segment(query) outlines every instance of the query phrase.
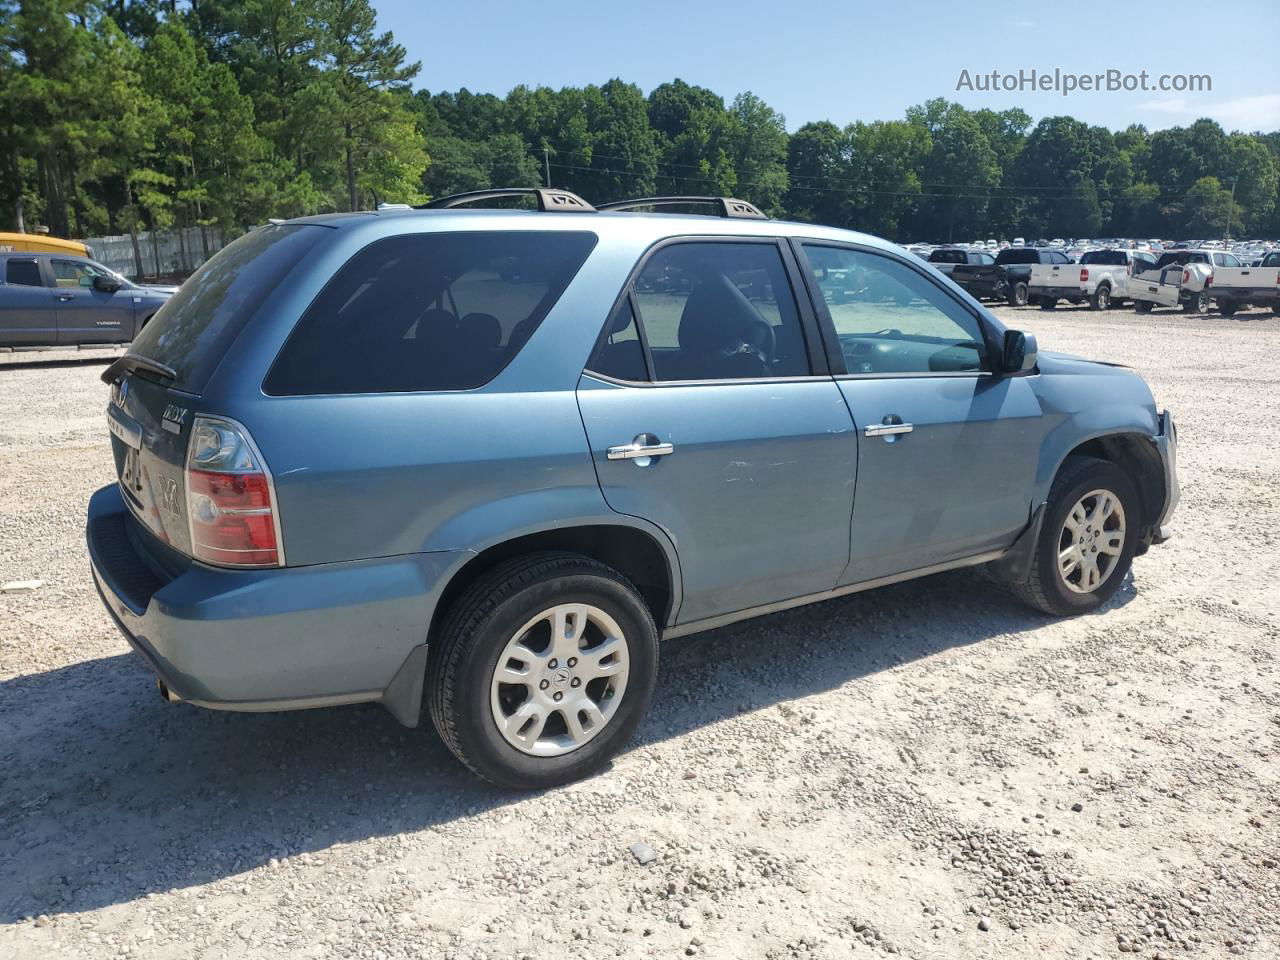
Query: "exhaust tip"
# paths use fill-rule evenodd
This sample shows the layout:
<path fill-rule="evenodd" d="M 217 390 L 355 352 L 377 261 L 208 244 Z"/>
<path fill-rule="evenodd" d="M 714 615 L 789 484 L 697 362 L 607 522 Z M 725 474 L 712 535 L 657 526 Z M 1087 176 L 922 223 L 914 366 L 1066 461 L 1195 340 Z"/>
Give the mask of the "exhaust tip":
<path fill-rule="evenodd" d="M 177 695 L 167 687 L 163 680 L 157 677 L 157 689 L 162 699 L 169 703 L 174 703 L 181 702 L 182 698 Z"/>

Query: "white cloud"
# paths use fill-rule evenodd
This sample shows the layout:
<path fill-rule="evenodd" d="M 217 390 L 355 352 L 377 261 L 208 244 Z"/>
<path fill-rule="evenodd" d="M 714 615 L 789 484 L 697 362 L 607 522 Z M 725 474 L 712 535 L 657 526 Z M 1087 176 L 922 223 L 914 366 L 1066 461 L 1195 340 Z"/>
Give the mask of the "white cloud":
<path fill-rule="evenodd" d="M 1238 97 L 1216 102 L 1200 102 L 1181 97 L 1173 97 L 1149 100 L 1139 104 L 1139 109 L 1168 115 L 1183 120 L 1191 120 L 1203 117 L 1210 117 L 1220 122 L 1227 130 L 1266 131 L 1280 129 L 1280 94 L 1263 94 Z"/>

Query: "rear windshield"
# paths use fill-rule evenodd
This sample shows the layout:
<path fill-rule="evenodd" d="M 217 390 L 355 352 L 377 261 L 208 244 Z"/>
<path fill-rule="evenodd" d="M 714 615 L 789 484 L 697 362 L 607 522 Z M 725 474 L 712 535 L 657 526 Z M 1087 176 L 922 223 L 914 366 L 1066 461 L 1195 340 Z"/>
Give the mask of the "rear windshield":
<path fill-rule="evenodd" d="M 268 375 L 263 388 L 271 395 L 378 393 L 470 389 L 488 382 L 505 367 L 537 328 L 582 265 L 597 240 L 594 234 L 581 232 L 520 231 L 405 235 L 371 243 L 342 267 L 301 318 Z"/>
<path fill-rule="evenodd" d="M 929 256 L 929 261 L 935 263 L 944 263 L 959 264 L 966 263 L 966 252 L 961 250 L 940 249 L 942 250 L 934 250 Z"/>
<path fill-rule="evenodd" d="M 1126 254 L 1121 251 L 1092 251 L 1083 254 L 1079 262 L 1083 265 L 1089 264 L 1127 266 Z"/>
<path fill-rule="evenodd" d="M 1210 260 L 1207 254 L 1200 252 L 1177 251 L 1163 254 L 1157 263 L 1157 268 L 1162 269 L 1167 266 L 1174 265 L 1184 265 L 1190 263 L 1199 263 L 1208 264 Z"/>
<path fill-rule="evenodd" d="M 1035 249 L 1007 249 L 997 254 L 996 263 L 1001 265 L 1014 264 L 1037 264 L 1041 262 L 1040 255 Z"/>
<path fill-rule="evenodd" d="M 196 394 L 202 392 L 217 365 L 272 288 L 282 280 L 326 233 L 327 228 L 314 225 L 284 224 L 257 228 L 228 245 L 186 280 L 135 338 L 129 352 L 160 361 L 178 374 L 173 387 Z"/>

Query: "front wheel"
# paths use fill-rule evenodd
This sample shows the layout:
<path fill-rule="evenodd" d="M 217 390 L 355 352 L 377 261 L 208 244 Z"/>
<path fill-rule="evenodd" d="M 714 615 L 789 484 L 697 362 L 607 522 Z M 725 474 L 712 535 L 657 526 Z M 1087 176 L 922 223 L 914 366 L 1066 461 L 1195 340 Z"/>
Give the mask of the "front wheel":
<path fill-rule="evenodd" d="M 1220 314 L 1226 317 L 1232 317 L 1238 310 L 1240 305 L 1231 301 L 1224 301 L 1220 300 L 1218 304 Z"/>
<path fill-rule="evenodd" d="M 1051 488 L 1028 579 L 1010 585 L 1017 596 L 1028 604 L 1047 613 L 1063 616 L 1087 612 L 1098 608 L 1117 591 L 1130 567 L 1136 548 L 1140 506 L 1134 484 L 1127 474 L 1112 462 L 1090 457 L 1072 457 L 1065 462 Z"/>
<path fill-rule="evenodd" d="M 1046 296 L 1040 296 L 1040 310 L 1052 310 L 1056 309 L 1058 302 L 1057 298 L 1054 298 Z"/>
<path fill-rule="evenodd" d="M 630 738 L 647 710 L 656 680 L 659 636 L 653 618 L 634 586 L 615 570 L 588 558 L 569 554 L 540 554 L 505 563 L 470 587 L 450 610 L 439 636 L 431 641 L 427 680 L 431 717 L 445 744 L 472 772 L 500 786 L 523 789 L 546 788 L 579 779 L 602 769 Z"/>
<path fill-rule="evenodd" d="M 1141 314 L 1151 314 L 1154 305 L 1153 302 L 1139 299 L 1134 301 L 1134 308 L 1136 313 Z"/>
<path fill-rule="evenodd" d="M 1022 282 L 1016 282 L 1007 295 L 1007 301 L 1010 306 L 1025 306 L 1028 301 L 1028 287 L 1026 283 Z"/>

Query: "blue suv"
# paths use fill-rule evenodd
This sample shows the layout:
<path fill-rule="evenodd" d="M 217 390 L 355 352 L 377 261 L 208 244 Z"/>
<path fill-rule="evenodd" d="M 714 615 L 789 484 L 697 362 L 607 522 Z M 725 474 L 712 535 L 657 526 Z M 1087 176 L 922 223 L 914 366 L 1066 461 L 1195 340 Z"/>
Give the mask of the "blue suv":
<path fill-rule="evenodd" d="M 446 198 L 423 208 L 321 216 L 258 228 L 226 248 L 187 281 L 103 376 L 113 387 L 107 414 L 118 481 L 90 499 L 87 534 L 94 578 L 108 610 L 171 700 L 234 711 L 284 710 L 376 700 L 409 727 L 427 710 L 448 747 L 476 773 L 502 785 L 540 788 L 600 769 L 638 727 L 654 688 L 660 640 L 951 568 L 984 564 L 1020 598 L 1055 616 L 1095 610 L 1119 588 L 1134 556 L 1164 539 L 1177 496 L 1174 425 L 1139 377 L 1124 368 L 1038 352 L 1032 336 L 1008 329 L 948 279 L 895 245 L 850 231 L 769 220 L 748 203 L 724 198 L 653 198 L 594 207 L 568 192 L 504 190 Z M 531 192 L 537 210 L 466 208 L 472 202 Z M 649 211 L 706 202 L 719 216 Z"/>

